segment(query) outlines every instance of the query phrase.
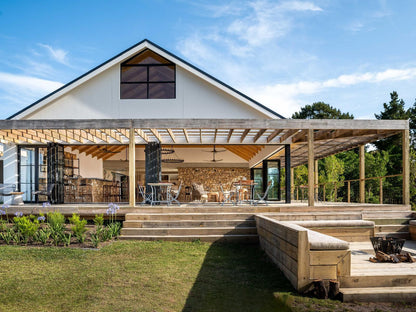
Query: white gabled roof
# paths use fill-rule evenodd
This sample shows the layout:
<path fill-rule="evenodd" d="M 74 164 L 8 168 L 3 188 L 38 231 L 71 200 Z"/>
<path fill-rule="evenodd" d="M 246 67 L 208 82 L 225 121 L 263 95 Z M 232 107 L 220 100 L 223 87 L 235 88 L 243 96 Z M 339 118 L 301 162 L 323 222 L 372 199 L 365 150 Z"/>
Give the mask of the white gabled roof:
<path fill-rule="evenodd" d="M 208 74 L 189 63 L 176 56 L 150 41 L 146 39 L 124 51 L 100 65 L 96 67 L 65 85 L 9 117 L 6 119 L 20 119 L 48 104 L 58 98 L 69 92 L 75 88 L 103 72 L 109 68 L 126 60 L 145 49 L 151 50 L 205 81 L 216 87 L 226 93 L 236 98 L 254 109 L 259 111 L 269 117 L 273 119 L 279 118 L 284 119 L 284 117 L 226 84 Z"/>

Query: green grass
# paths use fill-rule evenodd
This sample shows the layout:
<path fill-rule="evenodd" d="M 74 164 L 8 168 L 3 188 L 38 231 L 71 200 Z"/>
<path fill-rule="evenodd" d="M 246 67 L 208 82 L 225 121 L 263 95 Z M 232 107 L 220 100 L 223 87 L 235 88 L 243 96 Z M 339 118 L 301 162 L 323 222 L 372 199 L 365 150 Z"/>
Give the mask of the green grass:
<path fill-rule="evenodd" d="M 40 248 L 0 246 L 0 311 L 284 311 L 285 303 L 275 294 L 282 291 L 291 291 L 292 287 L 276 268 L 255 245 L 227 244 L 152 242 L 117 242 L 98 250 L 88 250 L 64 248 Z"/>

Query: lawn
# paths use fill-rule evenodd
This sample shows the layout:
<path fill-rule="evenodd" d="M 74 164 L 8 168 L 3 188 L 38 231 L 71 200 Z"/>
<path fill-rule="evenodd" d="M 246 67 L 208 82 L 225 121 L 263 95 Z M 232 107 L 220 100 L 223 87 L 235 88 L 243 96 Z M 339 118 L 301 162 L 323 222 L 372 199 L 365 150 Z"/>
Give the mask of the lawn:
<path fill-rule="evenodd" d="M 160 242 L 129 242 L 119 241 L 98 250 L 69 248 L 0 246 L 0 311 L 206 311 L 290 311 L 289 305 L 296 311 L 365 311 L 368 306 L 348 305 L 332 301 L 306 299 L 290 293 L 293 289 L 277 268 L 267 258 L 257 245 Z"/>

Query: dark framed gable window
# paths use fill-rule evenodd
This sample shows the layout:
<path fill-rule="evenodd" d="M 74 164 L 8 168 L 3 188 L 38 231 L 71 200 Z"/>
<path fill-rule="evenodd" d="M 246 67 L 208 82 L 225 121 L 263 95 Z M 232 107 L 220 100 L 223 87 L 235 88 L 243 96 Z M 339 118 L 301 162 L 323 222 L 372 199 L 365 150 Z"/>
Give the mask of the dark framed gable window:
<path fill-rule="evenodd" d="M 176 96 L 176 71 L 175 64 L 152 51 L 147 49 L 134 56 L 121 64 L 120 81 L 120 99 L 174 99 Z"/>

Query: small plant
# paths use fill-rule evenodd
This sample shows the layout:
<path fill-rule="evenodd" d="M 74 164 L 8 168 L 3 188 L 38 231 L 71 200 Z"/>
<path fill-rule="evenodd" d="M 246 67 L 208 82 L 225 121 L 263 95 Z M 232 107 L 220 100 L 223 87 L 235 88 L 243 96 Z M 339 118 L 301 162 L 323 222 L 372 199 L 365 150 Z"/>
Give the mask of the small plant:
<path fill-rule="evenodd" d="M 48 223 L 51 233 L 50 237 L 52 238 L 53 242 L 56 246 L 62 241 L 62 236 L 64 235 L 65 225 L 65 219 L 64 215 L 59 212 L 55 211 L 56 212 L 49 212 L 47 215 L 47 219 Z"/>
<path fill-rule="evenodd" d="M 36 218 L 35 217 L 31 215 L 32 216 L 22 216 L 22 214 L 20 214 L 16 213 L 16 217 L 13 218 L 15 225 L 14 223 L 15 230 L 19 233 L 20 233 L 23 243 L 27 244 L 33 237 L 37 231 L 39 226 L 39 222 L 36 220 L 32 220 Z"/>
<path fill-rule="evenodd" d="M 100 243 L 101 240 L 100 235 L 98 232 L 95 232 L 91 234 L 91 242 L 95 248 L 97 248 L 99 243 Z"/>
<path fill-rule="evenodd" d="M 44 245 L 46 244 L 51 234 L 51 232 L 49 228 L 40 228 L 35 234 L 33 238 L 35 242 L 36 241 L 41 243 Z"/>
<path fill-rule="evenodd" d="M 21 238 L 21 233 L 19 232 L 15 232 L 13 231 L 12 235 L 12 239 L 11 239 L 15 244 L 19 244 L 21 242 L 22 236 Z"/>
<path fill-rule="evenodd" d="M 63 244 L 63 245 L 68 247 L 70 245 L 71 241 L 71 233 L 62 233 L 60 236 L 60 240 Z"/>
<path fill-rule="evenodd" d="M 7 224 L 6 221 L 1 219 L 0 222 L 0 232 L 4 232 L 7 228 Z"/>
<path fill-rule="evenodd" d="M 104 222 L 104 219 L 103 214 L 99 214 L 101 215 L 95 215 L 95 219 L 94 217 L 93 221 L 95 225 L 95 226 L 100 227 L 98 226 L 103 226 Z"/>
<path fill-rule="evenodd" d="M 14 235 L 14 231 L 13 228 L 6 228 L 6 231 L 2 233 L 0 233 L 0 238 L 2 238 L 8 246 L 12 240 Z"/>
<path fill-rule="evenodd" d="M 111 238 L 119 236 L 121 228 L 121 224 L 118 222 L 114 222 L 116 223 L 110 223 L 107 227 L 109 234 L 110 232 Z"/>
<path fill-rule="evenodd" d="M 87 221 L 86 219 L 81 220 L 79 215 L 74 213 L 71 218 L 69 218 L 70 223 L 72 224 L 71 229 L 74 235 L 77 239 L 79 243 L 84 243 L 86 235 L 85 232 L 87 231 L 86 227 Z"/>
<path fill-rule="evenodd" d="M 106 214 L 110 216 L 110 222 L 113 223 L 114 223 L 116 219 L 117 211 L 120 209 L 119 206 L 113 203 L 111 203 L 107 206 L 110 207 L 107 209 Z"/>

